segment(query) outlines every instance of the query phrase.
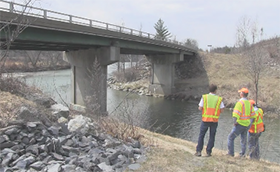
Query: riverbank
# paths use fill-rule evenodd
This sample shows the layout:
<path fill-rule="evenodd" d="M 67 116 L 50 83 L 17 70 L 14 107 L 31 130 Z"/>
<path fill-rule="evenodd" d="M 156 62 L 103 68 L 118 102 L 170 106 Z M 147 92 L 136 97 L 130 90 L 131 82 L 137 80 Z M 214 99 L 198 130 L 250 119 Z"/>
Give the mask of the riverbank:
<path fill-rule="evenodd" d="M 226 107 L 227 108 L 233 108 L 239 97 L 237 92 L 241 87 L 246 87 L 250 90 L 248 98 L 251 99 L 255 99 L 256 94 L 253 83 L 246 70 L 245 64 L 241 61 L 243 57 L 239 55 L 223 54 L 199 52 L 199 56 L 187 60 L 176 65 L 175 87 L 177 91 L 173 94 L 164 96 L 165 99 L 187 101 L 195 101 L 198 103 L 202 95 L 209 92 L 208 85 L 212 83 L 218 86 L 217 94 L 221 96 Z M 279 109 L 280 96 L 279 92 L 280 88 L 280 65 L 276 63 L 271 62 L 266 65 L 265 70 L 262 71 L 259 81 L 258 100 L 258 104 L 264 111 L 266 117 L 276 118 L 280 118 L 280 107 Z M 112 79 L 108 81 L 108 85 L 110 88 L 122 91 L 133 92 L 142 95 L 161 97 L 160 95 L 156 95 L 148 91 L 149 81 L 146 76 L 145 79 L 132 82 L 122 83 L 116 81 L 116 79 Z"/>
<path fill-rule="evenodd" d="M 141 154 L 141 156 L 147 157 L 131 164 L 136 164 L 129 169 L 123 170 L 129 172 L 133 171 L 140 172 L 160 172 L 164 171 L 168 172 L 205 171 L 222 171 L 220 172 L 229 171 L 235 172 L 246 171 L 252 171 L 260 172 L 265 171 L 272 172 L 280 171 L 280 165 L 278 164 L 269 162 L 264 160 L 256 161 L 249 160 L 248 158 L 240 159 L 237 157 L 231 157 L 225 156 L 226 152 L 218 149 L 214 148 L 212 157 L 205 157 L 204 151 L 202 157 L 198 157 L 194 156 L 196 144 L 188 141 L 152 132 L 139 128 L 135 130 L 140 135 L 139 140 L 142 146 L 146 147 L 146 151 Z M 0 92 L 1 98 L 1 108 L 0 110 L 1 120 L 5 119 L 3 115 L 5 114 L 6 119 L 10 120 L 17 115 L 16 110 L 23 106 L 29 107 L 33 113 L 33 111 L 37 110 L 38 114 L 43 114 L 54 121 L 56 118 L 50 113 L 44 114 L 50 110 L 47 108 L 43 108 L 36 103 L 19 96 L 6 92 Z M 52 166 L 49 164 L 48 168 L 54 168 L 59 169 L 59 167 L 64 168 L 72 168 L 74 166 L 61 159 L 68 158 L 63 153 L 63 157 L 59 156 L 60 152 L 55 153 L 50 155 L 55 157 L 55 159 L 49 162 L 57 162 L 58 165 Z M 34 168 L 42 168 L 42 163 L 38 163 L 33 165 Z M 81 146 L 74 149 L 67 149 L 67 151 L 80 149 L 85 150 L 80 142 Z M 29 127 L 34 127 L 35 123 L 28 123 Z M 51 127 L 53 132 L 55 132 L 57 128 L 55 127 Z M 32 154 L 35 152 L 28 148 L 28 149 Z M 30 158 L 25 157 L 29 160 L 34 159 L 29 157 Z M 10 130 L 5 132 L 10 134 Z M 32 121 L 36 119 L 33 116 Z M 7 121 L 1 121 L 7 124 Z M 75 135 L 71 135 L 71 137 L 76 137 Z M 37 159 L 35 155 L 31 156 Z M 4 158 L 0 161 L 4 162 Z M 80 134 L 79 137 L 84 136 Z M 67 144 L 64 141 L 63 144 Z M 139 155 L 135 156 L 139 158 Z M 47 159 L 51 160 L 52 158 Z"/>

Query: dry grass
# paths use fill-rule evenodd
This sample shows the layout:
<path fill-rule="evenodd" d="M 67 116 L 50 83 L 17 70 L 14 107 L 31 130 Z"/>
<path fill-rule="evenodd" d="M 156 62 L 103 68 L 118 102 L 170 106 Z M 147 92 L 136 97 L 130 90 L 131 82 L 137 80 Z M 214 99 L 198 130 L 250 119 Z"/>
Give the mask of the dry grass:
<path fill-rule="evenodd" d="M 143 172 L 184 172 L 188 171 L 193 172 L 199 172 L 203 171 L 208 172 L 212 171 L 219 172 L 248 172 L 250 171 L 261 172 L 265 171 L 270 172 L 276 172 L 280 171 L 280 165 L 275 163 L 271 163 L 263 160 L 257 161 L 253 161 L 246 158 L 230 157 L 226 156 L 226 152 L 221 150 L 213 149 L 212 157 L 205 157 L 205 153 L 201 157 L 197 157 L 193 155 L 195 152 L 195 144 L 191 142 L 184 140 L 171 137 L 147 131 L 147 130 L 140 129 L 141 133 L 145 136 L 140 140 L 145 144 L 151 144 L 152 142 L 152 147 L 148 153 L 148 157 L 147 161 L 141 164 L 141 168 L 136 171 Z"/>
<path fill-rule="evenodd" d="M 17 119 L 17 114 L 16 114 L 19 110 L 20 107 L 25 106 L 35 108 L 36 106 L 36 104 L 21 97 L 19 97 L 8 92 L 4 92 L 0 91 L 0 98 L 1 96 L 0 105 L 0 128 L 3 127 L 5 127 L 7 124 L 8 123 L 16 119 Z"/>
<path fill-rule="evenodd" d="M 244 61 L 243 57 L 239 55 L 221 54 L 199 52 L 202 57 L 202 60 L 207 77 L 208 83 L 203 84 L 214 83 L 218 85 L 218 94 L 224 98 L 225 104 L 234 104 L 239 98 L 239 96 L 236 91 L 242 87 L 247 87 L 250 91 L 249 98 L 255 99 L 255 93 L 254 86 L 252 80 L 248 75 Z M 265 70 L 261 74 L 259 82 L 259 90 L 258 105 L 265 109 L 266 111 L 279 109 L 280 96 L 279 92 L 280 86 L 280 71 L 267 65 Z M 195 82 L 199 78 L 192 78 L 185 82 Z"/>

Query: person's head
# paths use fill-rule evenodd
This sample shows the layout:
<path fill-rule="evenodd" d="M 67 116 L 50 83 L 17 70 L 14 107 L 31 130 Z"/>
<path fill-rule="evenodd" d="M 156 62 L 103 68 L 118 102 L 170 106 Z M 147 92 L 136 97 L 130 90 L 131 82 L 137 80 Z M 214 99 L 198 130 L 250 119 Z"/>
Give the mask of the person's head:
<path fill-rule="evenodd" d="M 256 105 L 254 100 L 250 99 L 249 101 L 251 105 L 256 106 Z"/>
<path fill-rule="evenodd" d="M 248 95 L 249 91 L 247 88 L 244 87 L 239 90 L 237 91 L 240 93 L 240 97 L 245 97 L 245 99 Z"/>
<path fill-rule="evenodd" d="M 217 86 L 213 84 L 212 83 L 209 87 L 209 91 L 212 93 L 215 93 L 217 89 Z"/>

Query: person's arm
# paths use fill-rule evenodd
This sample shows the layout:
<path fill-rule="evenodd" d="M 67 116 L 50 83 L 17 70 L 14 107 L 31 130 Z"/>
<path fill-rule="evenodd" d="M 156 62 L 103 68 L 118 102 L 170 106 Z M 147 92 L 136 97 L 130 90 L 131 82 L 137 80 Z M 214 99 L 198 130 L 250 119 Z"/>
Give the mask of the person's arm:
<path fill-rule="evenodd" d="M 221 114 L 224 110 L 225 106 L 223 102 L 221 102 L 220 107 L 220 112 Z"/>
<path fill-rule="evenodd" d="M 233 121 L 235 126 L 239 123 L 237 123 L 237 118 L 235 117 L 233 117 Z"/>
<path fill-rule="evenodd" d="M 203 109 L 203 105 L 204 101 L 203 103 L 203 97 L 202 97 L 198 105 L 198 109 L 202 111 Z"/>

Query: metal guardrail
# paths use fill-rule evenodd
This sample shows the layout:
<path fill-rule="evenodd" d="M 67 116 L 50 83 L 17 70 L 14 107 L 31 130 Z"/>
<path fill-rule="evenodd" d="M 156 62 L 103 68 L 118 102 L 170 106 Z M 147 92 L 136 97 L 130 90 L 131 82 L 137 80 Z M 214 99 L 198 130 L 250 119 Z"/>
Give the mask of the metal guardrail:
<path fill-rule="evenodd" d="M 141 31 L 121 26 L 103 22 L 86 18 L 76 16 L 62 13 L 44 9 L 27 5 L 15 3 L 10 1 L 0 0 L 0 10 L 9 12 L 13 13 L 22 14 L 35 17 L 42 18 L 59 21 L 64 22 L 81 25 L 98 28 L 113 31 L 136 36 L 143 37 L 155 40 L 159 40 L 184 46 L 184 44 L 180 42 L 169 39 L 164 40 L 158 39 L 156 39 L 156 35 Z"/>

